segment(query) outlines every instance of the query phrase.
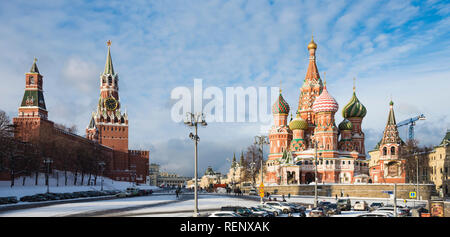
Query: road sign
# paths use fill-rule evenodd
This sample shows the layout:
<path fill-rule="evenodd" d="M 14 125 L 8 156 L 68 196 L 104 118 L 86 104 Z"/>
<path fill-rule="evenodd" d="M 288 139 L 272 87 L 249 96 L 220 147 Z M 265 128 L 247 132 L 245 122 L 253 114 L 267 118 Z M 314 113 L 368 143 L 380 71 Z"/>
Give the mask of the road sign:
<path fill-rule="evenodd" d="M 262 182 L 261 182 L 260 186 L 258 187 L 260 187 L 259 192 L 260 197 L 263 198 L 264 196 L 264 186 Z"/>
<path fill-rule="evenodd" d="M 409 197 L 412 198 L 416 198 L 416 192 L 409 192 Z"/>

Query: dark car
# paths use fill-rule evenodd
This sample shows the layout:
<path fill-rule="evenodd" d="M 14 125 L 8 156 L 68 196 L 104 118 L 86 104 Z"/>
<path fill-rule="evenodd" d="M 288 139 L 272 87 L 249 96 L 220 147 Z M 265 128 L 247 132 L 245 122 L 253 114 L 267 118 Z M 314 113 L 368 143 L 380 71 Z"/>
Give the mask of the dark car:
<path fill-rule="evenodd" d="M 337 203 L 336 203 L 338 207 L 341 211 L 350 211 L 351 209 L 351 203 L 350 199 L 338 199 Z"/>
<path fill-rule="evenodd" d="M 305 210 L 306 212 L 306 208 L 303 206 L 298 204 L 292 203 L 285 203 L 291 207 L 294 213 L 300 213 L 301 218 L 302 217 L 306 217 Z"/>
<path fill-rule="evenodd" d="M 313 208 L 309 213 L 309 217 L 326 217 L 327 215 L 327 214 L 324 208 L 320 207 L 315 207 L 317 208 Z"/>
<path fill-rule="evenodd" d="M 341 214 L 341 210 L 340 209 L 337 205 L 338 204 L 332 204 L 332 203 L 328 205 L 327 206 L 326 210 L 328 215 L 337 215 Z"/>
<path fill-rule="evenodd" d="M 257 207 L 250 207 L 249 209 L 254 213 L 265 212 L 267 215 L 267 217 L 274 217 L 277 215 L 274 212 L 270 211 Z"/>
<path fill-rule="evenodd" d="M 379 202 L 374 202 L 370 204 L 369 209 L 372 211 L 384 206 L 384 204 Z"/>
<path fill-rule="evenodd" d="M 332 203 L 327 201 L 326 201 L 322 201 L 317 204 L 320 206 L 327 206 Z"/>
<path fill-rule="evenodd" d="M 57 194 L 53 193 L 47 193 L 43 195 L 48 199 L 46 200 L 60 200 L 60 198 Z"/>
<path fill-rule="evenodd" d="M 0 197 L 0 204 L 10 204 L 17 203 L 18 201 L 16 197 L 14 196 L 11 196 L 7 197 Z"/>
<path fill-rule="evenodd" d="M 250 212 L 250 209 L 244 207 L 238 206 L 223 206 L 225 207 L 221 207 L 221 211 L 232 211 L 242 216 L 247 217 L 253 217 L 255 216 L 251 210 Z"/>
<path fill-rule="evenodd" d="M 45 201 L 49 200 L 47 196 L 44 194 L 34 194 L 36 195 L 32 195 L 30 198 L 29 202 L 36 202 Z"/>

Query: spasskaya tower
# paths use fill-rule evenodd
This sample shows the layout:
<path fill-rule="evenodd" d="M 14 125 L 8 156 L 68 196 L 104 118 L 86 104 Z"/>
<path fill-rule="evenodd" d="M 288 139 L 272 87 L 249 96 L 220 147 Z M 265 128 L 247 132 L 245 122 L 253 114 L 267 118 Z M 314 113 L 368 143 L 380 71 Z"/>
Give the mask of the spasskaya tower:
<path fill-rule="evenodd" d="M 91 140 L 97 141 L 101 144 L 109 147 L 117 151 L 128 152 L 128 116 L 126 112 L 124 113 L 121 112 L 121 106 L 119 94 L 119 79 L 118 74 L 115 74 L 110 51 L 111 41 L 107 41 L 108 48 L 106 62 L 104 71 L 100 77 L 100 96 L 98 101 L 97 110 L 92 113 L 91 119 L 86 131 L 86 137 Z"/>

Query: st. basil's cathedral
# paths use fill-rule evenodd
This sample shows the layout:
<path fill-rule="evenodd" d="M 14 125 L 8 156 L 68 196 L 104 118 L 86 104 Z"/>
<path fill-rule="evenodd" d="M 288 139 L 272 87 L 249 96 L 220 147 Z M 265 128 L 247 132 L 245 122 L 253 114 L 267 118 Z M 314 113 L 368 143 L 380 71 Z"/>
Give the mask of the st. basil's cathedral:
<path fill-rule="evenodd" d="M 316 152 L 315 145 L 317 143 L 317 182 L 324 183 L 365 183 L 369 181 L 369 169 L 365 154 L 364 135 L 361 126 L 367 111 L 363 104 L 358 100 L 354 87 L 352 96 L 347 105 L 343 108 L 342 113 L 344 120 L 336 127 L 335 114 L 340 106 L 327 90 L 326 81 L 322 81 L 316 63 L 316 54 L 317 44 L 313 40 L 308 44 L 309 58 L 309 64 L 304 82 L 301 88 L 296 117 L 288 122 L 288 117 L 290 110 L 290 106 L 284 99 L 280 90 L 279 96 L 272 108 L 274 123 L 269 132 L 270 150 L 266 166 L 265 181 L 268 185 L 303 184 L 314 182 L 315 178 L 315 168 L 314 164 Z"/>

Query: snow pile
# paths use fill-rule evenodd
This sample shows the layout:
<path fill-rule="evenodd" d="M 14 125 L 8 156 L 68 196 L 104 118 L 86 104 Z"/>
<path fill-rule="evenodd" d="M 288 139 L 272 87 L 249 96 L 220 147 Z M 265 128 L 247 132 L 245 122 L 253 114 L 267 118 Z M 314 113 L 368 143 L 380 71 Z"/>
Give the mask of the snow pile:
<path fill-rule="evenodd" d="M 94 190 L 101 190 L 101 182 L 102 178 L 98 176 L 96 181 L 96 185 L 94 185 L 94 176 L 91 176 L 91 181 L 92 185 L 88 185 L 89 174 L 84 176 L 83 185 L 81 185 L 81 175 L 78 175 L 76 185 L 74 185 L 74 175 L 68 172 L 67 187 L 65 184 L 65 179 L 64 172 L 58 171 L 54 171 L 49 178 L 49 190 L 53 193 L 67 193 Z M 23 177 L 17 178 L 13 187 L 10 187 L 12 181 L 0 181 L 0 197 L 15 196 L 19 199 L 23 196 L 32 195 L 40 193 L 47 193 L 47 187 L 45 184 L 45 173 L 40 173 L 38 176 L 38 185 L 35 185 L 35 176 L 29 176 L 25 178 L 25 185 L 23 185 Z M 124 190 L 134 184 L 124 181 L 117 181 L 104 177 L 103 186 L 103 190 Z M 155 186 L 151 186 L 144 184 L 136 186 L 140 189 L 153 190 L 158 190 L 159 188 Z"/>

